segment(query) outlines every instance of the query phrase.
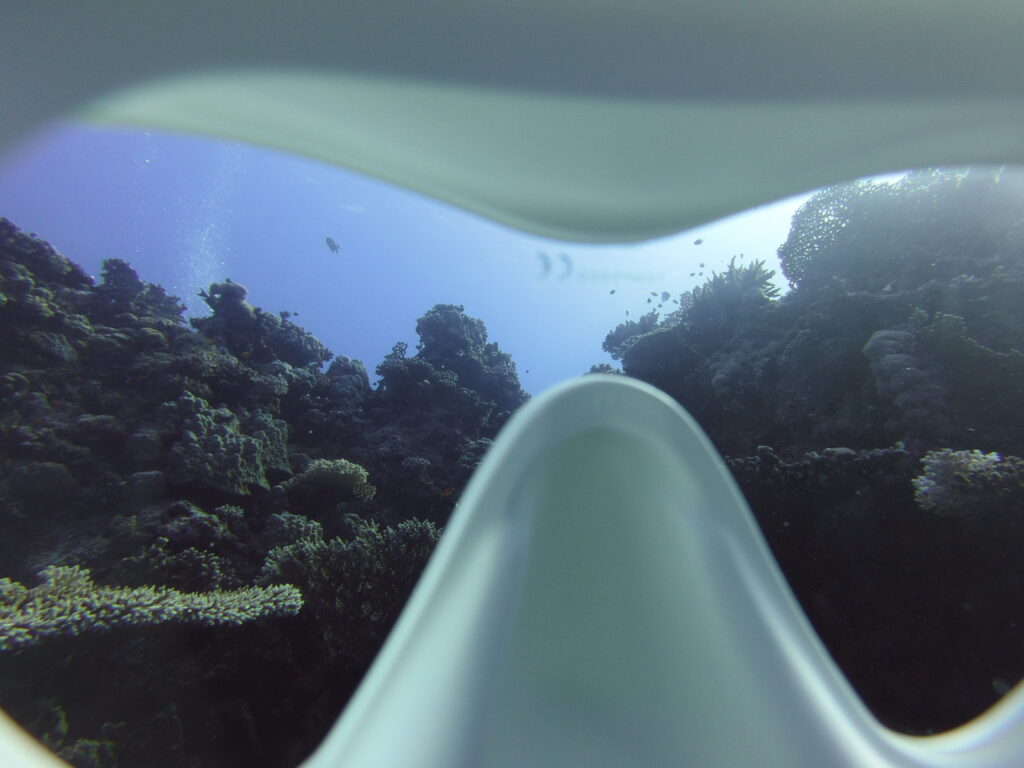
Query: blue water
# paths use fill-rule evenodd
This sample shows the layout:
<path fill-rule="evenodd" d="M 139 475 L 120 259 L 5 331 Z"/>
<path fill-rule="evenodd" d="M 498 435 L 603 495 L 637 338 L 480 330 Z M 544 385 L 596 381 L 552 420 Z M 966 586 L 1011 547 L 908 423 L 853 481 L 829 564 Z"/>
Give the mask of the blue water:
<path fill-rule="evenodd" d="M 637 245 L 596 246 L 561 243 L 528 236 L 376 180 L 302 158 L 231 143 L 158 132 L 66 124 L 51 128 L 0 166 L 0 212 L 24 230 L 35 232 L 95 276 L 105 258 L 128 260 L 142 277 L 181 297 L 194 315 L 208 311 L 196 293 L 211 283 L 228 278 L 248 286 L 250 302 L 268 311 L 299 313 L 295 319 L 336 353 L 363 360 L 370 372 L 399 340 L 416 347 L 415 320 L 436 303 L 463 304 L 467 313 L 485 321 L 490 339 L 514 357 L 524 389 L 533 393 L 611 359 L 600 349 L 604 335 L 619 323 L 657 308 L 663 290 L 675 297 L 724 267 L 732 255 L 763 259 L 774 269 L 776 248 L 785 240 L 792 214 L 806 195 L 681 235 Z M 342 247 L 336 255 L 326 246 L 328 236 Z M 669 300 L 661 312 L 676 308 Z"/>

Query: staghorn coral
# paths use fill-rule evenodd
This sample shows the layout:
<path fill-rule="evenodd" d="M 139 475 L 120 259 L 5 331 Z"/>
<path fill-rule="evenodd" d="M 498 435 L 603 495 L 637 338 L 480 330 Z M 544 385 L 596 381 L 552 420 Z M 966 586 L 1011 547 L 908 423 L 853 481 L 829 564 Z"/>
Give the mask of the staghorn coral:
<path fill-rule="evenodd" d="M 301 593 L 293 585 L 281 584 L 270 587 L 250 587 L 228 591 L 216 590 L 205 593 L 183 593 L 173 589 L 154 587 L 126 588 L 95 585 L 88 570 L 75 566 L 49 566 L 40 573 L 40 585 L 30 588 L 6 578 L 0 580 L 0 652 L 37 644 L 53 638 L 107 630 L 118 626 L 156 624 L 171 622 L 189 623 L 203 626 L 238 625 L 264 617 L 295 615 L 303 605 Z"/>

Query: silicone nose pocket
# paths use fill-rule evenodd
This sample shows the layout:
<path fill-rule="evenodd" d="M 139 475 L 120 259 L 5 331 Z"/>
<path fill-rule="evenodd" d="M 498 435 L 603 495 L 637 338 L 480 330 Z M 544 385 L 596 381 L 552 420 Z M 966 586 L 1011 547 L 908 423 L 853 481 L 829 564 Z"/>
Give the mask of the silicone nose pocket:
<path fill-rule="evenodd" d="M 308 765 L 312 768 L 350 764 L 393 766 L 666 765 L 695 761 L 707 765 L 946 765 L 948 741 L 901 738 L 877 724 L 841 677 L 796 604 L 730 475 L 699 428 L 682 409 L 652 387 L 619 377 L 591 376 L 563 385 L 529 403 L 507 426 L 475 475 L 409 605 L 350 706 Z M 957 736 L 976 764 L 995 765 L 1015 747 L 975 731 Z M 1010 720 L 1020 721 L 1020 703 L 1012 696 Z"/>

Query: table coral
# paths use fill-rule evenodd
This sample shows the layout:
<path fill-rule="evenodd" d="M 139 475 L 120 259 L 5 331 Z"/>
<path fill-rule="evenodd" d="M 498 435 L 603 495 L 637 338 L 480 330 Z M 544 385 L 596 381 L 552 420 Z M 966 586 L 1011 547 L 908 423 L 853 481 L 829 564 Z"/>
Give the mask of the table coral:
<path fill-rule="evenodd" d="M 238 625 L 264 617 L 295 615 L 302 606 L 302 596 L 295 586 L 284 584 L 267 587 L 248 587 L 236 590 L 216 590 L 204 593 L 184 593 L 170 588 L 152 587 L 127 588 L 95 585 L 88 570 L 75 566 L 50 566 L 42 571 L 40 585 L 30 588 L 6 578 L 0 580 L 0 651 L 7 651 L 39 643 L 52 638 L 101 631 L 120 626 L 178 622 L 205 626 Z"/>

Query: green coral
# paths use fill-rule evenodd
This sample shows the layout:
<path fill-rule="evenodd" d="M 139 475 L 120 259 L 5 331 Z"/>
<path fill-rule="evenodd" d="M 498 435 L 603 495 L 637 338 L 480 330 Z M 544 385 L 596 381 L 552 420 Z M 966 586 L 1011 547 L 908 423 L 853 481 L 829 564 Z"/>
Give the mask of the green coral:
<path fill-rule="evenodd" d="M 168 481 L 175 485 L 198 485 L 211 490 L 237 495 L 249 495 L 251 487 L 271 488 L 266 474 L 289 475 L 287 459 L 287 424 L 258 410 L 244 421 L 226 407 L 212 408 L 207 401 L 186 391 L 182 396 L 161 406 L 160 415 L 167 432 L 177 432 L 178 439 L 170 450 L 165 471 Z"/>
<path fill-rule="evenodd" d="M 819 288 L 838 278 L 851 290 L 909 290 L 935 279 L 949 280 L 962 273 L 965 260 L 970 258 L 972 274 L 978 278 L 1001 263 L 1012 267 L 1017 259 L 1017 249 L 1008 246 L 1021 226 L 1020 183 L 1011 177 L 1003 178 L 997 169 L 973 169 L 965 170 L 926 169 L 912 172 L 894 184 L 860 180 L 828 187 L 814 194 L 795 213 L 787 241 L 777 249 L 782 272 L 792 287 Z"/>
<path fill-rule="evenodd" d="M 0 651 L 9 651 L 37 644 L 49 639 L 102 631 L 121 626 L 156 624 L 174 622 L 205 626 L 238 625 L 264 617 L 295 615 L 304 602 L 299 590 L 288 583 L 267 587 L 249 587 L 231 591 L 217 590 L 205 593 L 185 593 L 165 587 L 126 588 L 95 585 L 88 570 L 75 566 L 49 566 L 40 573 L 40 583 L 31 589 L 8 578 L 0 579 Z"/>
<path fill-rule="evenodd" d="M 637 321 L 629 320 L 620 324 L 607 335 L 602 344 L 602 349 L 606 352 L 615 360 L 621 360 L 625 352 L 637 339 L 658 327 L 658 315 L 655 310 L 640 317 Z"/>
<path fill-rule="evenodd" d="M 190 319 L 191 325 L 207 337 L 222 342 L 229 352 L 241 360 L 260 365 L 279 360 L 297 368 L 316 367 L 332 358 L 333 354 L 311 334 L 289 320 L 291 313 L 283 312 L 276 316 L 246 302 L 248 291 L 243 285 L 228 280 L 210 285 L 208 291 L 200 291 L 199 295 L 214 312 L 210 317 Z"/>
<path fill-rule="evenodd" d="M 985 454 L 978 450 L 962 451 L 942 450 L 928 452 L 922 459 L 924 473 L 912 480 L 917 504 L 923 509 L 945 517 L 964 517 L 984 511 L 1010 510 L 1021 507 L 1021 492 L 1024 488 L 1024 459 L 1012 456 L 1004 457 L 994 452 Z"/>
<path fill-rule="evenodd" d="M 134 269 L 127 262 L 113 257 L 102 262 L 102 283 L 94 289 L 97 302 L 96 312 L 103 320 L 109 320 L 120 314 L 147 316 L 168 321 L 174 324 L 181 324 L 185 306 L 177 297 L 168 295 L 162 287 L 142 281 Z"/>
<path fill-rule="evenodd" d="M 341 656 L 357 666 L 369 664 L 395 621 L 427 562 L 439 537 L 439 530 L 432 522 L 409 519 L 392 528 L 350 515 L 348 521 L 352 528 L 351 539 L 333 538 L 326 542 L 316 528 L 299 541 L 272 549 L 265 560 L 260 583 L 292 583 L 300 585 L 306 597 L 311 626 L 331 655 Z"/>
<path fill-rule="evenodd" d="M 776 271 L 765 269 L 765 261 L 756 260 L 747 265 L 735 266 L 735 255 L 730 261 L 728 268 L 722 273 L 713 272 L 711 276 L 688 297 L 684 296 L 682 303 L 687 321 L 704 324 L 725 322 L 736 317 L 745 310 L 762 306 L 779 296 L 779 288 L 772 283 Z"/>
<path fill-rule="evenodd" d="M 305 470 L 283 484 L 286 489 L 306 491 L 350 491 L 359 499 L 367 502 L 375 498 L 376 486 L 370 485 L 368 471 L 361 466 L 345 459 L 316 459 L 311 462 Z"/>

